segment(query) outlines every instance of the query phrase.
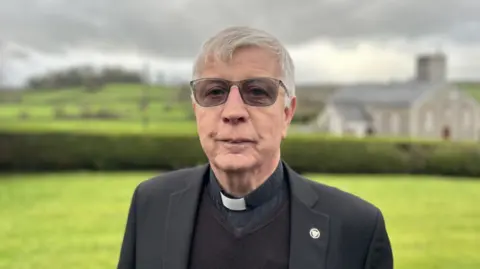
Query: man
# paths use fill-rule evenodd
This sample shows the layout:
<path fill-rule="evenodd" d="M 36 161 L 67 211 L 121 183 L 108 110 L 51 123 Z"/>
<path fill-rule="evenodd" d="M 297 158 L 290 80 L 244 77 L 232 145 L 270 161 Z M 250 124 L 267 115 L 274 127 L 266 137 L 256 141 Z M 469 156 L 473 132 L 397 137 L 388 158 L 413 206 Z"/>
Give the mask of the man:
<path fill-rule="evenodd" d="M 142 183 L 134 191 L 118 265 L 118 269 L 237 269 L 278 269 L 282 268 L 299 269 L 388 269 L 393 268 L 392 253 L 382 214 L 376 207 L 348 193 L 304 178 L 295 172 L 281 159 L 280 144 L 285 137 L 296 108 L 294 66 L 288 52 L 277 39 L 266 32 L 246 27 L 232 27 L 219 32 L 205 43 L 195 63 L 191 85 L 193 106 L 200 143 L 209 161 L 206 165 L 166 173 Z"/>

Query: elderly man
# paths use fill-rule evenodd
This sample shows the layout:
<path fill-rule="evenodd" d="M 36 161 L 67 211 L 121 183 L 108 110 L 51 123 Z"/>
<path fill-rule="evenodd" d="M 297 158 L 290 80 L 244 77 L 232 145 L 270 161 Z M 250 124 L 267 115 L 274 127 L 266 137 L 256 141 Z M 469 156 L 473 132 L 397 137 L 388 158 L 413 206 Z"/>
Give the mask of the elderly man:
<path fill-rule="evenodd" d="M 195 63 L 191 83 L 193 109 L 195 113 L 200 143 L 209 161 L 206 165 L 166 173 L 143 182 L 136 188 L 132 199 L 118 265 L 118 269 L 241 269 L 278 269 L 282 268 L 301 269 L 381 269 L 393 268 L 392 251 L 381 211 L 373 205 L 345 192 L 304 178 L 292 170 L 281 158 L 280 147 L 296 109 L 294 66 L 288 52 L 276 38 L 263 31 L 246 27 L 232 27 L 219 32 L 205 43 Z"/>

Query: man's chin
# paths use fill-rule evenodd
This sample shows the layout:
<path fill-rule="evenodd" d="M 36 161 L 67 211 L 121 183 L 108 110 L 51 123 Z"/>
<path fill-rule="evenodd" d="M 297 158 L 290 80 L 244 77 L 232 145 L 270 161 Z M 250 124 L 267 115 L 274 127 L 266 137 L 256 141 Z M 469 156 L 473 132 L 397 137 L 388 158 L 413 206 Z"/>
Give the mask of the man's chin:
<path fill-rule="evenodd" d="M 240 154 L 228 154 L 226 155 L 222 155 L 214 158 L 213 163 L 216 167 L 226 172 L 238 172 L 246 170 L 251 169 L 257 165 L 256 161 L 253 157 L 249 156 L 245 156 Z"/>

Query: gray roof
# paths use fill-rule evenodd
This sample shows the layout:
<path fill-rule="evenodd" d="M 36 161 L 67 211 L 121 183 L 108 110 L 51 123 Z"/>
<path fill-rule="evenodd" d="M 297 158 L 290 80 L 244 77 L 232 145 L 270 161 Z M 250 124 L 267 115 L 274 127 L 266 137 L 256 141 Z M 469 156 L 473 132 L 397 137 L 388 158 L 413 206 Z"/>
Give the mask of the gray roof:
<path fill-rule="evenodd" d="M 336 111 L 338 111 L 343 118 L 348 121 L 370 121 L 371 117 L 367 111 L 360 105 L 351 105 L 353 104 L 347 105 L 337 104 L 335 107 Z"/>
<path fill-rule="evenodd" d="M 296 85 L 296 94 L 297 98 L 303 100 L 307 100 L 311 102 L 326 101 L 330 98 L 337 88 L 338 87 L 333 85 L 311 84 L 304 84 L 302 85 Z"/>
<path fill-rule="evenodd" d="M 417 82 L 414 82 L 386 84 L 366 84 L 342 87 L 332 95 L 330 100 L 336 103 L 346 103 L 369 104 L 380 104 L 406 106 L 410 105 L 412 103 L 425 93 L 429 91 L 433 91 L 445 87 L 445 84 L 437 84 Z"/>

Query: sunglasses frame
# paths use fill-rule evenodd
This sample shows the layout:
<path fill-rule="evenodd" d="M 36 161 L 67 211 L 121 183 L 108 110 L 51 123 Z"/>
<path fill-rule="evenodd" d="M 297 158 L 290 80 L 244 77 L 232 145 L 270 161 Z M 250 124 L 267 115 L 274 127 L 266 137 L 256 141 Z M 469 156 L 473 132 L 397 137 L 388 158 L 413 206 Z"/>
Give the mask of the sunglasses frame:
<path fill-rule="evenodd" d="M 221 78 L 217 78 L 211 77 L 213 78 L 201 78 L 190 81 L 189 84 L 194 98 L 197 104 L 203 107 L 214 107 L 219 106 L 225 104 L 228 99 L 232 86 L 237 86 L 239 89 L 240 95 L 244 104 L 251 106 L 258 107 L 267 107 L 273 105 L 277 101 L 279 93 L 279 87 L 283 88 L 287 97 L 290 97 L 288 90 L 286 86 L 282 80 L 270 77 L 254 77 L 242 80 L 234 81 L 229 80 Z M 267 79 L 276 83 L 277 85 L 276 94 L 273 103 L 266 105 L 254 105 L 248 104 L 245 100 L 241 90 L 243 84 L 248 81 L 252 80 L 256 80 L 259 79 Z M 207 106 L 201 105 L 197 98 L 196 94 L 195 83 L 202 81 L 207 81 L 212 80 L 226 82 L 229 87 L 228 88 L 227 96 L 224 101 L 218 104 Z"/>

